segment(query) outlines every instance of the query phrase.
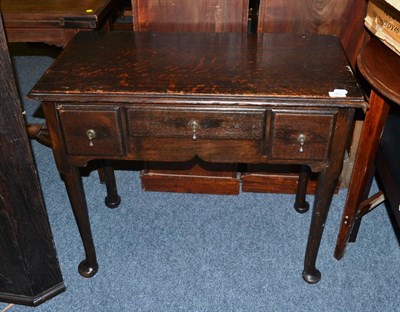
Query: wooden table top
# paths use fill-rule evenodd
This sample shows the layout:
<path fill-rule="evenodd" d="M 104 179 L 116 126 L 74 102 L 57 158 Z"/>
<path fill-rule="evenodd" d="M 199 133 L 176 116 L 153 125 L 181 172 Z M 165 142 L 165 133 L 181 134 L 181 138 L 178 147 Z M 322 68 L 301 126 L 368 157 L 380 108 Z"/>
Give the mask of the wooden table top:
<path fill-rule="evenodd" d="M 77 1 L 65 0 L 42 0 L 38 1 L 30 0 L 2 0 L 0 2 L 0 6 L 3 16 L 4 23 L 7 27 L 10 21 L 20 21 L 41 20 L 52 19 L 62 17 L 66 17 L 97 18 L 103 11 L 113 0 L 81 0 Z"/>
<path fill-rule="evenodd" d="M 329 93 L 335 89 L 347 89 L 347 97 L 334 99 L 335 103 L 340 103 L 354 107 L 365 107 L 365 101 L 336 37 L 323 35 L 266 34 L 254 35 L 227 33 L 146 33 L 120 32 L 87 32 L 79 33 L 53 64 L 31 92 L 31 97 L 43 100 L 59 99 L 78 98 L 82 96 L 91 96 L 99 101 L 111 96 L 118 96 L 120 100 L 130 101 L 133 97 L 155 97 L 168 96 L 190 98 L 202 98 L 219 96 L 223 97 L 246 98 L 256 102 L 261 98 L 264 104 L 266 99 L 306 99 L 310 105 L 321 105 L 324 101 L 332 103 Z"/>

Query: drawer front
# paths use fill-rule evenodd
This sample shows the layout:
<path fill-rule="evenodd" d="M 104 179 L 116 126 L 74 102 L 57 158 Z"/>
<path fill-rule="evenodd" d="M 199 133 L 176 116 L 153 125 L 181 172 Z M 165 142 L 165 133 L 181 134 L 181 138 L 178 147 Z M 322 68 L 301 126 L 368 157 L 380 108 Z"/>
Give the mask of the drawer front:
<path fill-rule="evenodd" d="M 87 106 L 81 107 L 74 105 L 75 106 L 62 105 L 58 110 L 59 117 L 61 126 L 64 136 L 65 143 L 68 153 L 72 155 L 123 155 L 123 148 L 121 134 L 121 122 L 120 109 L 115 107 L 93 106 L 91 107 Z"/>
<path fill-rule="evenodd" d="M 333 133 L 336 116 L 337 111 L 318 111 L 314 112 L 306 111 L 287 111 L 273 110 L 271 115 L 270 150 L 270 156 L 274 159 L 286 159 L 323 160 L 328 158 L 330 149 L 331 140 Z"/>
<path fill-rule="evenodd" d="M 194 140 L 201 139 L 218 139 L 255 140 L 262 139 L 264 135 L 264 130 L 265 110 L 233 110 L 223 111 L 215 109 L 203 110 L 176 109 L 168 108 L 156 109 L 136 108 L 128 109 L 128 124 L 130 136 L 149 137 L 191 138 Z"/>

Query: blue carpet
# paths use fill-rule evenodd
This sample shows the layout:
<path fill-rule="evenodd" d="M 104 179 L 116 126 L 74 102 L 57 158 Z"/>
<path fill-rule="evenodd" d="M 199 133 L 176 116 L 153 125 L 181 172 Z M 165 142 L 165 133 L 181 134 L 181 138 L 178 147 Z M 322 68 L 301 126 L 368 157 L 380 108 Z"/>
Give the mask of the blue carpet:
<path fill-rule="evenodd" d="M 64 186 L 57 172 L 50 149 L 32 141 L 36 162 L 62 271 L 67 291 L 36 308 L 14 305 L 10 311 L 230 311 L 398 311 L 400 304 L 399 288 L 400 256 L 399 245 L 384 206 L 375 209 L 363 221 L 356 243 L 350 245 L 344 258 L 340 261 L 334 260 L 333 253 L 347 190 L 342 190 L 334 197 L 320 249 L 318 267 L 322 273 L 322 281 L 315 285 L 306 285 L 301 276 L 311 213 L 299 214 L 293 209 L 294 195 L 243 193 L 237 196 L 204 195 L 142 192 L 138 172 L 121 170 L 115 172 L 122 202 L 119 208 L 112 210 L 104 206 L 105 186 L 100 184 L 96 171 L 83 178 L 100 269 L 96 276 L 87 280 L 78 274 L 77 266 L 84 256 L 83 249 Z M 14 58 L 21 94 L 25 95 L 52 61 L 49 57 L 32 57 L 20 56 Z M 36 103 L 23 99 L 29 120 L 36 110 Z M 0 303 L 0 310 L 6 307 L 6 303 Z M 309 196 L 310 205 L 314 198 Z"/>

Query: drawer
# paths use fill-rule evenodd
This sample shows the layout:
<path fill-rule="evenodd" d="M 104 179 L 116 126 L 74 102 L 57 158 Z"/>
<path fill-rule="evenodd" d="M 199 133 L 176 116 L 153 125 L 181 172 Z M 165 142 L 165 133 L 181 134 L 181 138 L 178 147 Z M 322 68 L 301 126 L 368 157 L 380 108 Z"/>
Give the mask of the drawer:
<path fill-rule="evenodd" d="M 58 113 L 67 151 L 70 155 L 98 155 L 102 156 L 111 155 L 123 155 L 123 148 L 121 134 L 121 122 L 120 109 L 116 107 L 92 106 L 63 105 L 58 108 Z"/>
<path fill-rule="evenodd" d="M 308 111 L 273 110 L 271 116 L 271 121 L 270 142 L 269 146 L 271 158 L 287 160 L 287 159 L 322 160 L 327 159 L 329 155 L 331 140 L 333 133 L 336 116 L 337 111 Z"/>
<path fill-rule="evenodd" d="M 154 109 L 138 108 L 128 109 L 128 125 L 129 136 L 150 137 L 189 138 L 194 140 L 201 139 L 224 139 L 247 140 L 258 140 L 264 138 L 264 132 L 265 110 L 256 110 L 252 109 L 228 110 L 222 111 L 217 109 L 195 110 L 166 108 Z"/>

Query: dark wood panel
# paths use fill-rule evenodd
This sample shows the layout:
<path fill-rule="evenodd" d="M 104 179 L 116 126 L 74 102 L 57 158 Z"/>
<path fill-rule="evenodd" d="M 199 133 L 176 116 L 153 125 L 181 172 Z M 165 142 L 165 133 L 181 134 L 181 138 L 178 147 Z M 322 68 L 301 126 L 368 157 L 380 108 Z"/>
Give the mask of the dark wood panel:
<path fill-rule="evenodd" d="M 234 137 L 237 139 L 263 139 L 265 110 L 234 110 L 227 112 L 222 112 L 218 109 L 199 110 L 195 111 L 186 109 L 175 109 L 172 107 L 165 107 L 157 110 L 143 109 L 128 109 L 129 130 L 129 134 L 133 136 L 166 137 L 180 137 L 193 138 L 193 140 L 214 138 L 219 139 L 228 139 Z"/>
<path fill-rule="evenodd" d="M 132 4 L 133 26 L 135 31 L 191 31 L 214 32 L 245 32 L 247 28 L 249 0 L 200 0 L 192 1 L 182 0 L 170 1 L 148 0 L 132 0 Z"/>
<path fill-rule="evenodd" d="M 70 29 L 52 28 L 10 28 L 6 30 L 8 42 L 43 42 L 50 45 L 54 45 L 59 47 L 63 47 L 66 43 L 70 41 L 77 32 L 77 30 Z"/>
<path fill-rule="evenodd" d="M 195 158 L 189 161 L 183 163 L 171 162 L 150 162 L 146 163 L 146 169 L 142 171 L 141 176 L 143 190 L 148 191 L 163 191 L 185 193 L 197 193 L 216 194 L 237 195 L 240 190 L 240 177 L 237 171 L 237 164 L 231 164 L 207 163 L 198 158 Z"/>
<path fill-rule="evenodd" d="M 11 302 L 29 305 L 37 305 L 63 291 L 64 286 L 54 246 L 36 170 L 26 131 L 9 54 L 1 17 L 0 18 L 0 70 L 1 74 L 0 79 L 0 144 L 1 148 L 0 161 L 0 301 Z"/>
<path fill-rule="evenodd" d="M 124 150 L 122 142 L 122 135 L 120 109 L 114 107 L 100 106 L 82 106 L 80 111 L 76 107 L 65 105 L 58 107 L 58 112 L 68 152 L 75 155 L 79 154 L 96 155 L 122 155 Z"/>
<path fill-rule="evenodd" d="M 284 111 L 274 110 L 272 120 L 271 143 L 271 157 L 277 159 L 282 159 L 282 154 L 289 159 L 326 159 L 329 155 L 330 141 L 333 131 L 335 116 L 333 112 L 316 112 L 313 114 L 296 111 Z"/>
<path fill-rule="evenodd" d="M 251 171 L 252 167 L 250 167 L 247 174 L 242 175 L 242 192 L 258 192 L 265 193 L 263 192 L 274 193 L 292 194 L 296 193 L 298 186 L 298 182 L 299 178 L 298 174 L 275 174 L 271 172 L 267 174 L 264 173 L 260 175 Z M 311 179 L 307 185 L 307 194 L 315 194 L 316 186 L 316 179 Z"/>
<path fill-rule="evenodd" d="M 56 20 L 61 17 L 71 17 L 80 18 L 83 20 L 91 20 L 96 21 L 103 12 L 114 0 L 82 0 L 78 1 L 64 0 L 43 0 L 39 1 L 23 0 L 14 1 L 12 0 L 1 0 L 0 5 L 1 10 L 3 13 L 4 23 L 7 28 L 9 22 L 22 21 L 28 22 L 36 20 L 47 20 L 48 22 Z"/>
<path fill-rule="evenodd" d="M 293 1 L 283 0 L 269 0 L 260 2 L 259 20 L 258 29 L 259 32 L 280 32 L 303 33 L 333 34 L 339 37 L 349 59 L 354 69 L 358 52 L 363 45 L 367 35 L 365 30 L 363 21 L 366 14 L 367 0 L 297 0 Z"/>

